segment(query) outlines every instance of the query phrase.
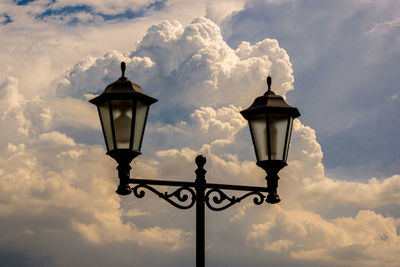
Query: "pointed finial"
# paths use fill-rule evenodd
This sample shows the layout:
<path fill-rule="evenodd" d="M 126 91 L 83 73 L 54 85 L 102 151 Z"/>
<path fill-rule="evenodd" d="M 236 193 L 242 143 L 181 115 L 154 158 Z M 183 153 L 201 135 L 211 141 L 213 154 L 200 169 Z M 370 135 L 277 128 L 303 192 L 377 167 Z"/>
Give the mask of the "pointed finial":
<path fill-rule="evenodd" d="M 125 62 L 121 62 L 121 68 L 122 76 L 120 77 L 125 77 L 126 63 Z"/>
<path fill-rule="evenodd" d="M 268 92 L 272 91 L 271 90 L 271 87 L 272 79 L 269 75 L 267 78 Z"/>

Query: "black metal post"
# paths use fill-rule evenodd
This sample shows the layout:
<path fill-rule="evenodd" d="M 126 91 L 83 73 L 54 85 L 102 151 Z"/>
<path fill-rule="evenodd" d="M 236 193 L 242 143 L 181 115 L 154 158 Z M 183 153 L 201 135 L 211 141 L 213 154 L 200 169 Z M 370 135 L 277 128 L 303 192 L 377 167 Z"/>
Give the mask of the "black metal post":
<path fill-rule="evenodd" d="M 259 161 L 258 160 L 257 165 L 262 168 L 267 172 L 267 174 L 266 178 L 268 191 L 269 193 L 266 200 L 267 203 L 274 204 L 278 203 L 281 201 L 279 196 L 277 193 L 278 183 L 279 177 L 278 175 L 279 171 L 287 165 L 286 162 L 278 160 L 266 160 L 264 161 Z"/>
<path fill-rule="evenodd" d="M 205 196 L 206 182 L 205 178 L 206 170 L 203 168 L 206 162 L 206 158 L 201 155 L 197 156 L 195 161 L 198 168 L 195 170 L 196 176 L 195 184 L 196 196 L 196 257 L 196 267 L 205 267 Z"/>
<path fill-rule="evenodd" d="M 130 161 L 122 161 L 122 159 L 119 163 L 118 167 L 117 167 L 120 183 L 116 191 L 119 195 L 129 195 L 132 191 L 131 187 L 129 186 L 130 172 L 131 168 L 130 165 Z"/>

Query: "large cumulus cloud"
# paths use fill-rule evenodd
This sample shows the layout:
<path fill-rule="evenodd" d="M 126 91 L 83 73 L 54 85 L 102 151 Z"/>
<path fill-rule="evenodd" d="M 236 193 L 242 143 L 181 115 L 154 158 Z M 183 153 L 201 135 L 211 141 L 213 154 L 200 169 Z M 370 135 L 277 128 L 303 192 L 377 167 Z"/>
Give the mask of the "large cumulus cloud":
<path fill-rule="evenodd" d="M 354 266 L 354 264 L 365 266 L 396 266 L 400 239 L 396 227 L 399 221 L 392 218 L 386 218 L 372 211 L 362 210 L 353 218 L 345 217 L 335 219 L 331 221 L 327 221 L 316 214 L 305 211 L 293 210 L 282 210 L 277 207 L 270 211 L 270 217 L 264 224 L 255 224 L 252 231 L 248 235 L 247 240 L 256 246 L 266 251 L 281 252 L 288 252 L 291 257 L 298 260 L 324 262 L 331 266 Z"/>
<path fill-rule="evenodd" d="M 248 43 L 244 42 L 235 50 L 229 47 L 222 38 L 219 27 L 211 21 L 204 18 L 198 18 L 185 28 L 177 21 L 165 21 L 150 27 L 135 51 L 125 55 L 116 51 L 108 53 L 104 57 L 95 59 L 90 57 L 77 64 L 67 72 L 62 82 L 58 84 L 58 95 L 66 96 L 82 97 L 86 92 L 103 90 L 104 84 L 113 81 L 119 72 L 119 61 L 125 60 L 127 64 L 127 76 L 141 84 L 146 92 L 162 99 L 168 99 L 168 101 L 160 101 L 160 105 L 173 105 L 177 103 L 181 106 L 197 107 L 207 105 L 225 105 L 230 104 L 247 105 L 266 88 L 263 81 L 268 74 L 272 74 L 274 78 L 274 87 L 278 93 L 283 94 L 293 89 L 293 82 L 292 67 L 286 52 L 280 48 L 276 40 L 266 39 L 252 46 Z"/>

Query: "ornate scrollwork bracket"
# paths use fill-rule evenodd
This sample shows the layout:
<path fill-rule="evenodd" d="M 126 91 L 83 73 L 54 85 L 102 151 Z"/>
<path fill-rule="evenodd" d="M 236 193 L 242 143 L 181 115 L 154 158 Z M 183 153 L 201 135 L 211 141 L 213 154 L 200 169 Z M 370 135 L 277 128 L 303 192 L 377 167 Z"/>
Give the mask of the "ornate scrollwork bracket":
<path fill-rule="evenodd" d="M 132 191 L 137 198 L 144 198 L 145 194 L 144 188 L 154 193 L 172 205 L 180 209 L 189 209 L 195 204 L 196 200 L 196 195 L 195 191 L 191 188 L 187 186 L 183 186 L 177 189 L 171 193 L 165 192 L 163 193 L 152 187 L 146 184 L 141 184 L 141 183 L 132 188 Z"/>
<path fill-rule="evenodd" d="M 203 168 L 206 161 L 205 157 L 199 155 L 196 159 L 196 164 L 198 167 L 196 170 L 196 179 L 194 182 L 140 179 L 128 179 L 125 184 L 128 186 L 128 191 L 133 193 L 137 198 L 143 198 L 145 195 L 145 189 L 152 192 L 172 205 L 180 209 L 190 209 L 197 201 L 197 208 L 201 207 L 202 211 L 206 203 L 208 208 L 214 211 L 220 211 L 228 208 L 248 197 L 253 196 L 253 201 L 255 205 L 261 205 L 266 198 L 262 193 L 271 193 L 269 188 L 264 187 L 237 185 L 207 183 L 205 179 L 206 170 Z M 167 192 L 161 192 L 152 186 L 166 186 L 179 187 L 171 193 Z M 231 190 L 244 192 L 242 196 L 238 197 L 234 196 L 229 196 L 222 190 Z M 136 186 L 131 187 L 127 184 L 134 185 Z"/>
<path fill-rule="evenodd" d="M 265 197 L 261 192 L 256 191 L 252 191 L 247 193 L 240 197 L 233 196 L 231 197 L 227 195 L 221 190 L 218 188 L 213 188 L 209 190 L 208 190 L 205 195 L 205 202 L 208 208 L 214 211 L 220 211 L 228 208 L 248 197 L 250 196 L 254 196 L 253 200 L 254 204 L 259 205 L 263 204 Z M 227 203 L 223 202 L 227 201 Z"/>
<path fill-rule="evenodd" d="M 131 189 L 136 198 L 143 198 L 145 195 L 145 189 L 152 192 L 172 205 L 180 209 L 189 209 L 194 206 L 195 202 L 198 201 L 197 190 L 195 183 L 174 181 L 151 180 L 137 179 L 131 179 L 130 182 L 136 184 Z M 268 192 L 268 188 L 258 187 L 242 186 L 218 184 L 210 184 L 204 183 L 204 197 L 202 201 L 206 204 L 208 208 L 214 211 L 220 211 L 228 208 L 248 197 L 254 196 L 253 201 L 255 205 L 261 205 L 266 198 L 263 192 Z M 174 192 L 161 192 L 150 185 L 169 186 L 179 187 Z M 236 190 L 246 192 L 241 196 L 239 197 L 227 195 L 222 189 L 231 190 Z"/>

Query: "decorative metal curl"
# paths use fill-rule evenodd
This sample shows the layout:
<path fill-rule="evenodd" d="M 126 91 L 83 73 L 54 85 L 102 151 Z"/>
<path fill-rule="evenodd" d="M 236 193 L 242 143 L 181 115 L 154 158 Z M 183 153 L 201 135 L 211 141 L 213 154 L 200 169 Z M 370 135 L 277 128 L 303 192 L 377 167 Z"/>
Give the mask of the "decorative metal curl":
<path fill-rule="evenodd" d="M 139 184 L 132 188 L 132 190 L 134 194 L 137 198 L 142 198 L 146 195 L 145 194 L 144 188 L 154 193 L 172 205 L 180 209 L 187 209 L 191 208 L 195 204 L 196 198 L 196 194 L 194 190 L 189 187 L 185 186 L 183 186 L 171 193 L 166 192 L 162 193 L 156 189 L 146 184 Z M 174 197 L 177 199 L 178 203 L 170 198 Z M 183 205 L 179 204 L 178 202 L 180 202 L 184 203 Z M 189 201 L 189 199 L 190 195 L 191 197 Z"/>
<path fill-rule="evenodd" d="M 221 190 L 217 188 L 211 188 L 205 195 L 205 202 L 208 208 L 214 211 L 220 211 L 228 208 L 246 198 L 252 195 L 254 195 L 255 196 L 253 200 L 254 204 L 259 205 L 260 205 L 264 202 L 265 196 L 260 192 L 256 191 L 252 191 L 247 193 L 240 197 L 238 197 L 234 196 L 230 197 L 227 195 Z M 224 201 L 228 201 L 230 202 L 222 206 L 213 206 L 214 204 L 218 205 L 223 203 Z M 212 194 L 217 194 L 213 196 L 212 195 Z"/>

